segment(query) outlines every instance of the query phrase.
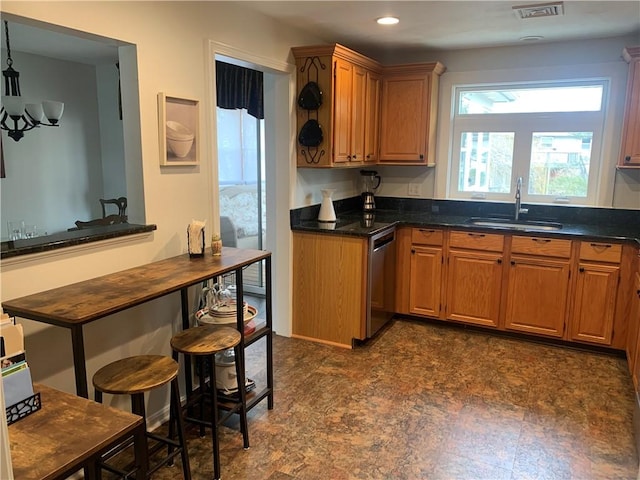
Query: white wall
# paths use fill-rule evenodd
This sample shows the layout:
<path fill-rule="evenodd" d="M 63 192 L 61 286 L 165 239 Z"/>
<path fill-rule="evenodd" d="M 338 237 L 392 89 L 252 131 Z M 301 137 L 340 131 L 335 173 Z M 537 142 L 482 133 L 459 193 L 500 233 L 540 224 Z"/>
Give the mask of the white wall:
<path fill-rule="evenodd" d="M 2 238 L 7 238 L 7 220 L 23 220 L 27 223 L 35 224 L 41 232 L 55 233 L 73 227 L 75 220 L 89 220 L 101 211 L 97 199 L 92 213 L 89 200 L 100 198 L 102 191 L 102 174 L 100 160 L 100 140 L 95 67 L 18 52 L 14 48 L 12 52 L 15 69 L 20 72 L 21 90 L 27 102 L 57 100 L 65 103 L 65 110 L 60 127 L 41 127 L 27 132 L 17 143 L 2 131 L 6 178 L 0 180 L 2 219 L 1 226 Z M 3 50 L 3 62 L 6 54 Z"/>
<path fill-rule="evenodd" d="M 217 196 L 217 186 L 212 186 L 213 171 L 217 170 L 209 119 L 204 109 L 209 103 L 207 79 L 209 41 L 216 41 L 280 64 L 294 64 L 289 47 L 320 42 L 304 32 L 286 28 L 268 18 L 254 13 L 246 14 L 241 2 L 7 2 L 2 3 L 2 11 L 135 44 L 138 64 L 140 114 L 142 171 L 146 222 L 159 226 L 154 233 L 140 237 L 73 248 L 42 256 L 32 255 L 1 262 L 1 299 L 9 299 L 121 270 L 186 252 L 186 225 L 194 218 L 207 219 L 208 226 L 217 223 L 212 202 Z M 88 376 L 110 361 L 135 353 L 170 353 L 169 338 L 180 326 L 179 295 L 175 294 L 90 324 L 85 329 Z M 200 166 L 160 169 L 157 118 L 157 92 L 201 100 L 201 135 L 204 143 Z M 69 392 L 75 391 L 69 334 L 65 330 L 24 321 L 27 338 L 27 350 L 35 380 Z M 275 148 L 281 182 L 292 183 L 293 160 L 291 144 Z M 290 130 L 293 120 L 293 93 L 287 102 L 279 102 L 277 129 L 285 129 L 285 138 L 291 138 Z M 278 242 L 286 246 L 290 243 L 287 208 L 277 214 Z M 275 273 L 275 292 L 289 292 L 289 273 L 286 266 Z M 159 411 L 166 403 L 166 398 L 151 395 L 149 414 Z M 274 316 L 277 330 L 286 332 L 290 321 L 284 307 L 285 317 Z"/>

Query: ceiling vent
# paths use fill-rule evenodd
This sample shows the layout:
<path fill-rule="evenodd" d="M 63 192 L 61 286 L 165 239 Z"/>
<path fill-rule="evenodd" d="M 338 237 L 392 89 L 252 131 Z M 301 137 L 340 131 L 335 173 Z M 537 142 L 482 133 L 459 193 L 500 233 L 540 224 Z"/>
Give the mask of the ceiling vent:
<path fill-rule="evenodd" d="M 516 6 L 512 7 L 518 18 L 523 19 L 546 17 L 556 16 L 560 16 L 564 14 L 563 2 L 553 2 L 551 3 L 537 4 Z"/>

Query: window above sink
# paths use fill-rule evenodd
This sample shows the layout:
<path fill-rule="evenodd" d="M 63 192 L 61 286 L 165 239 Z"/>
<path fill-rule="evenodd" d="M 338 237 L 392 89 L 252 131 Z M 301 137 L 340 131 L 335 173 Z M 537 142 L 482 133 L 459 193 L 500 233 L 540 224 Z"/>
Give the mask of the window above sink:
<path fill-rule="evenodd" d="M 596 177 L 600 165 L 605 93 L 608 89 L 608 80 L 600 79 L 538 85 L 526 84 L 475 86 L 457 86 L 453 126 L 451 176 L 449 190 L 451 198 L 470 198 L 496 200 L 513 197 L 515 177 L 523 177 L 522 202 L 593 204 L 595 200 Z"/>

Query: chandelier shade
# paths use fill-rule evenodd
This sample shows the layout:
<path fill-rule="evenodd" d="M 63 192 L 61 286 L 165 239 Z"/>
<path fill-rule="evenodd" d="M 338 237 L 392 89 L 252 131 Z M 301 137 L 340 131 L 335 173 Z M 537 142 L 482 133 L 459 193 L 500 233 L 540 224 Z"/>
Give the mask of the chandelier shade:
<path fill-rule="evenodd" d="M 7 69 L 3 70 L 4 86 L 4 94 L 2 98 L 2 106 L 0 110 L 0 129 L 7 131 L 9 137 L 18 142 L 23 137 L 25 132 L 41 126 L 57 126 L 64 110 L 64 103 L 56 101 L 44 101 L 40 103 L 30 103 L 26 104 L 21 94 L 19 80 L 20 73 L 13 68 L 13 60 L 11 56 L 8 22 L 4 20 L 7 54 Z"/>

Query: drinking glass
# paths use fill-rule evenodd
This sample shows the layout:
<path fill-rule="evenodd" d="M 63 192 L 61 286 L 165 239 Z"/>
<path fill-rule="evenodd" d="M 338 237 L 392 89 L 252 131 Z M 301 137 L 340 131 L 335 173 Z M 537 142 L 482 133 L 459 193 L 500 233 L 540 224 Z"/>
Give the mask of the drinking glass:
<path fill-rule="evenodd" d="M 8 224 L 9 239 L 13 241 L 14 240 L 22 239 L 24 234 L 24 221 L 20 220 L 21 221 L 9 221 Z"/>
<path fill-rule="evenodd" d="M 24 229 L 24 238 L 33 238 L 37 236 L 37 226 L 32 224 L 25 224 Z"/>

